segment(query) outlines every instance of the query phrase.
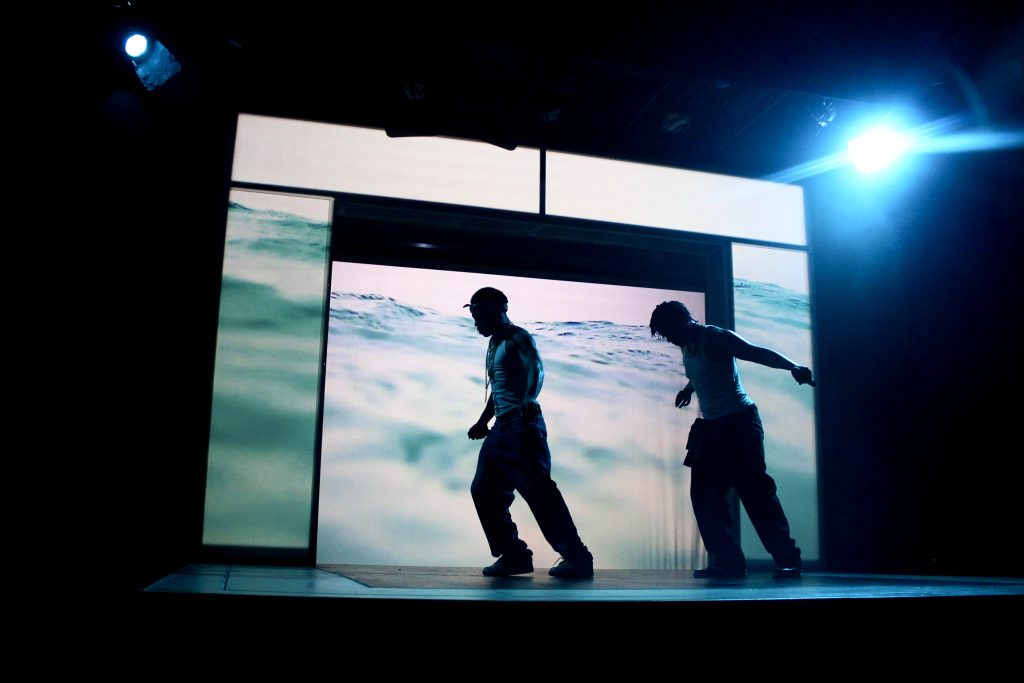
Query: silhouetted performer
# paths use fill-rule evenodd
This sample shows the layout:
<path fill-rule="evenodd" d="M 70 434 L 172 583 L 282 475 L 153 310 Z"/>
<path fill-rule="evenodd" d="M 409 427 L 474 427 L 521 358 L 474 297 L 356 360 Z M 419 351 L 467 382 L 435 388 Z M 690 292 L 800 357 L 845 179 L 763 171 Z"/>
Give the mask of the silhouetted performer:
<path fill-rule="evenodd" d="M 533 572 L 532 552 L 519 536 L 509 511 L 517 490 L 531 509 L 546 540 L 562 557 L 547 573 L 558 578 L 589 578 L 593 576 L 593 557 L 582 542 L 562 496 L 550 474 L 551 465 L 546 426 L 538 400 L 544 377 L 543 365 L 533 338 L 526 330 L 511 323 L 507 316 L 508 300 L 498 289 L 485 287 L 475 293 L 468 304 L 478 332 L 490 340 L 486 355 L 487 401 L 480 419 L 467 431 L 470 439 L 483 439 L 471 493 L 492 554 L 498 560 L 482 570 L 486 576 L 508 576 Z M 493 428 L 487 428 L 492 416 L 495 420 Z"/>
<path fill-rule="evenodd" d="M 746 560 L 740 547 L 729 530 L 732 520 L 726 495 L 734 488 L 762 543 L 775 560 L 774 577 L 795 578 L 801 574 L 801 553 L 790 533 L 788 521 L 776 493 L 776 484 L 766 471 L 763 428 L 756 405 L 743 389 L 736 363 L 737 358 L 773 368 L 789 370 L 798 383 L 815 386 L 811 371 L 771 349 L 752 345 L 731 330 L 698 323 L 682 302 L 670 301 L 657 305 L 650 319 L 651 336 L 661 337 L 681 348 L 688 384 L 675 396 L 676 407 L 688 406 L 695 390 L 702 414 L 691 428 L 684 463 L 692 468 L 690 496 L 699 530 L 710 557 L 709 567 L 694 571 L 694 577 L 715 578 L 732 578 L 746 576 Z"/>

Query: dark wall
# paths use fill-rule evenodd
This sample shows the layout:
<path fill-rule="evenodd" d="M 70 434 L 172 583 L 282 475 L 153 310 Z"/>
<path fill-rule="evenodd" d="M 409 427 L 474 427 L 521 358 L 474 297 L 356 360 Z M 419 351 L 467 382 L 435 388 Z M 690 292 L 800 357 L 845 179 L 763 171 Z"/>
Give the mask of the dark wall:
<path fill-rule="evenodd" d="M 844 170 L 806 180 L 815 302 L 823 552 L 828 570 L 1024 576 L 1019 557 L 1020 518 L 1015 489 L 1022 473 L 1013 398 L 1019 384 L 1020 283 L 1016 272 L 1021 254 L 1021 154 L 1005 152 L 929 158 L 917 166 L 915 179 L 890 192 L 853 184 Z M 84 331 L 85 442 L 102 455 L 76 465 L 83 473 L 75 532 L 82 553 L 127 567 L 124 584 L 139 588 L 198 557 L 228 171 L 233 133 L 233 104 L 218 85 L 183 81 L 164 92 L 106 94 L 88 99 L 79 130 L 83 219 L 69 229 L 68 249 L 88 296 L 71 309 Z"/>
<path fill-rule="evenodd" d="M 75 442 L 72 520 L 77 557 L 119 585 L 139 588 L 196 559 L 200 538 L 221 264 L 227 207 L 226 184 L 235 116 L 215 85 L 181 79 L 149 94 L 123 90 L 91 96 L 76 126 L 74 212 L 65 249 L 70 269 L 82 290 L 64 300 L 69 332 L 82 335 L 66 351 L 82 377 L 74 384 L 84 410 L 83 434 Z"/>
<path fill-rule="evenodd" d="M 890 184 L 864 182 L 842 170 L 806 183 L 816 312 L 819 389 L 819 454 L 824 556 L 833 570 L 1022 576 L 1021 517 L 1017 491 L 1022 473 L 1015 400 L 1020 380 L 1021 285 L 1020 281 L 1022 156 L 1019 150 L 917 158 L 905 177 L 895 176 Z"/>

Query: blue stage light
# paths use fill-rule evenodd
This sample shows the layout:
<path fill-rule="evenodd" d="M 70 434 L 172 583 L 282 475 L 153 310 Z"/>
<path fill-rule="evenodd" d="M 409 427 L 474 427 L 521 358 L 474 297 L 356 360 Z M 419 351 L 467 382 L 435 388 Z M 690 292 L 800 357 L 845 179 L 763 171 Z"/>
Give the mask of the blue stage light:
<path fill-rule="evenodd" d="M 157 39 L 149 39 L 141 33 L 133 31 L 125 41 L 124 48 L 130 58 L 137 75 L 147 90 L 152 90 L 162 85 L 181 70 L 180 64 L 166 47 Z"/>
<path fill-rule="evenodd" d="M 888 166 L 898 159 L 910 146 L 910 142 L 907 137 L 885 127 L 879 127 L 872 129 L 848 142 L 848 149 L 851 161 L 860 172 L 867 174 L 878 171 Z"/>

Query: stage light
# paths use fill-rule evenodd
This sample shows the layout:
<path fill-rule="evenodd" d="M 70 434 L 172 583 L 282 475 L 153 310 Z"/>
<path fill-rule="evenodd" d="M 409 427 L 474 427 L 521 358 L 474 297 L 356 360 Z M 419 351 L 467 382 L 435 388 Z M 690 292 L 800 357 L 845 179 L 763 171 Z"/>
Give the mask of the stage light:
<path fill-rule="evenodd" d="M 906 151 L 911 144 L 908 138 L 888 128 L 879 127 L 872 129 L 848 142 L 848 148 L 850 159 L 856 168 L 861 172 L 867 174 L 878 171 L 890 165 Z"/>
<path fill-rule="evenodd" d="M 125 41 L 124 48 L 132 63 L 137 75 L 147 90 L 152 90 L 162 85 L 181 70 L 181 66 L 171 53 L 159 40 L 147 38 L 144 34 L 137 32 L 131 32 Z"/>
<path fill-rule="evenodd" d="M 125 51 L 132 59 L 140 58 L 148 49 L 148 39 L 142 34 L 138 33 L 134 33 L 125 41 Z"/>

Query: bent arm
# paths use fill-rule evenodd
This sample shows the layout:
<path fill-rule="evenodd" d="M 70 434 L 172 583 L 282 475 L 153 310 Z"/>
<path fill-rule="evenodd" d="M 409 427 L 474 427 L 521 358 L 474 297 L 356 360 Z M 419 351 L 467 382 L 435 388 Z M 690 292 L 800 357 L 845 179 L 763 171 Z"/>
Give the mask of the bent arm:
<path fill-rule="evenodd" d="M 544 373 L 542 361 L 532 336 L 524 330 L 517 330 L 512 339 L 514 349 L 525 373 L 525 382 L 523 404 L 536 403 L 543 384 Z"/>
<path fill-rule="evenodd" d="M 488 423 L 494 415 L 494 406 L 492 397 L 489 396 L 485 407 L 477 423 L 471 426 L 467 434 L 470 439 L 476 440 L 485 438 L 489 431 Z"/>
<path fill-rule="evenodd" d="M 677 393 L 675 400 L 675 406 L 678 408 L 685 407 L 690 404 L 694 390 L 694 388 L 691 380 L 688 380 L 686 386 L 681 391 Z"/>
<path fill-rule="evenodd" d="M 494 416 L 494 409 L 493 396 L 488 396 L 486 404 L 476 424 L 480 424 L 487 425 Z"/>

